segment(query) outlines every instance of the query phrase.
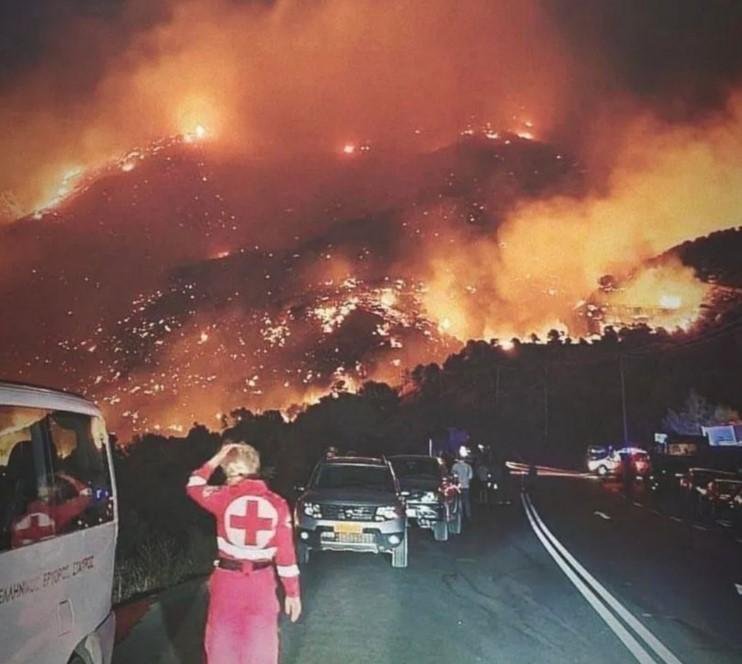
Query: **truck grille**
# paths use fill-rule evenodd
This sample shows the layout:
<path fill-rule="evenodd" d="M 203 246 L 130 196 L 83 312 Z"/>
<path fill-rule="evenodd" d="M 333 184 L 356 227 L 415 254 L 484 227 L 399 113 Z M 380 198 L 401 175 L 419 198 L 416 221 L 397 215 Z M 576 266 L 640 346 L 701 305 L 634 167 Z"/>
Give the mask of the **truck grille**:
<path fill-rule="evenodd" d="M 332 542 L 352 544 L 375 544 L 376 540 L 374 533 L 342 533 L 324 532 L 322 535 L 322 540 Z"/>
<path fill-rule="evenodd" d="M 334 520 L 361 521 L 373 521 L 376 513 L 376 508 L 372 506 L 350 506 L 322 505 L 321 510 L 322 518 Z"/>

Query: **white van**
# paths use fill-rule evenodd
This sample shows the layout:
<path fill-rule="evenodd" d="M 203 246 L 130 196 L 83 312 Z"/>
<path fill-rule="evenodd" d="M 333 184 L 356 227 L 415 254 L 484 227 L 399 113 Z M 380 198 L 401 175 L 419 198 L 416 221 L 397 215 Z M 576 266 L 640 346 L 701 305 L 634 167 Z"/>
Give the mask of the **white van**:
<path fill-rule="evenodd" d="M 104 422 L 98 407 L 79 396 L 40 388 L 0 382 L 0 659 L 6 664 L 110 664 L 116 627 L 111 602 L 118 518 L 111 452 Z"/>
<path fill-rule="evenodd" d="M 586 460 L 586 464 L 588 472 L 595 473 L 601 477 L 605 477 L 609 475 L 615 475 L 619 473 L 621 468 L 621 459 L 618 453 L 612 447 L 600 446 L 589 446 L 587 451 Z"/>

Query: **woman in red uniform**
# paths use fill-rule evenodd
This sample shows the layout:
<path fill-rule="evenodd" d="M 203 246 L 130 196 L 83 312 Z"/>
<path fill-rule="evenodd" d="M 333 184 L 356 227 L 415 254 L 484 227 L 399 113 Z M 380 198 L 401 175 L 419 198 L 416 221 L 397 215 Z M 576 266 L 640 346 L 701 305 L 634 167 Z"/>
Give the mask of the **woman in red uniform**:
<path fill-rule="evenodd" d="M 296 561 L 290 512 L 285 500 L 269 490 L 265 483 L 256 477 L 260 467 L 259 453 L 251 446 L 241 443 L 231 443 L 222 447 L 216 455 L 191 474 L 187 487 L 187 494 L 201 506 L 213 514 L 216 520 L 218 555 L 209 585 L 210 596 L 205 639 L 205 647 L 208 664 L 276 664 L 278 660 L 278 620 L 279 606 L 276 594 L 276 573 L 285 591 L 285 612 L 294 623 L 301 614 L 299 571 Z M 207 485 L 208 479 L 219 465 L 226 474 L 226 484 L 221 486 Z"/>

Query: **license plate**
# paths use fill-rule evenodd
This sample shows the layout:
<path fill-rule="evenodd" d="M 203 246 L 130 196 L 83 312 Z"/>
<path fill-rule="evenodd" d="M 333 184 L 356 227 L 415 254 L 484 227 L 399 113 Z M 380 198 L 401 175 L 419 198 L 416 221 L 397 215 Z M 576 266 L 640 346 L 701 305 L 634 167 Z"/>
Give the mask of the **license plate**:
<path fill-rule="evenodd" d="M 363 532 L 363 528 L 362 524 L 356 523 L 336 523 L 334 526 L 334 530 L 336 533 L 347 534 L 360 534 Z"/>

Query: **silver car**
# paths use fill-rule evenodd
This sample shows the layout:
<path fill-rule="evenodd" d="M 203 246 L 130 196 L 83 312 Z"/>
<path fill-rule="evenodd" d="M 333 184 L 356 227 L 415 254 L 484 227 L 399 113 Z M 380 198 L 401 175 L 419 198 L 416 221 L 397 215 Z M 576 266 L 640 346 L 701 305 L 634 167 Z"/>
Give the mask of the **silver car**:
<path fill-rule="evenodd" d="M 331 457 L 317 464 L 306 487 L 297 487 L 301 494 L 296 504 L 295 519 L 299 562 L 307 564 L 312 550 L 343 550 L 391 554 L 392 567 L 407 568 L 408 556 L 407 519 L 404 505 L 400 497 L 399 486 L 391 465 L 383 459 L 360 457 Z"/>

